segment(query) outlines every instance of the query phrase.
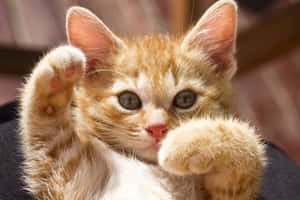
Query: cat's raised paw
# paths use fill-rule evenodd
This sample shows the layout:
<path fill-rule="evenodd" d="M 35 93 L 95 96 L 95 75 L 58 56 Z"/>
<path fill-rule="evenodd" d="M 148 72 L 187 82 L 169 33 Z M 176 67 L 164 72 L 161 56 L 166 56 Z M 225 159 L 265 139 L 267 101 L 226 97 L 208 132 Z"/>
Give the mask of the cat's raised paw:
<path fill-rule="evenodd" d="M 83 53 L 79 49 L 69 46 L 63 46 L 55 49 L 50 52 L 41 62 L 35 71 L 34 75 L 36 76 L 35 86 L 36 85 L 44 90 L 40 91 L 46 93 L 49 95 L 55 95 L 61 91 L 67 89 L 71 87 L 80 80 L 84 72 L 85 64 L 85 57 Z"/>
<path fill-rule="evenodd" d="M 54 74 L 53 74 L 51 79 L 50 82 L 51 90 L 52 88 L 51 94 L 54 94 L 59 91 L 79 81 L 84 71 L 85 63 L 85 57 L 83 53 L 79 50 L 73 47 L 68 46 L 64 46 L 56 49 L 51 52 L 48 56 L 48 63 L 50 68 L 52 68 Z"/>
<path fill-rule="evenodd" d="M 159 158 L 159 163 L 162 168 L 170 173 L 178 175 L 204 174 L 210 172 L 213 167 L 213 160 L 205 160 L 199 156 L 198 155 L 192 156 L 179 155 L 175 152 L 173 152 L 169 151 L 169 152 L 160 153 Z M 161 151 L 162 152 L 165 150 Z"/>
<path fill-rule="evenodd" d="M 197 144 L 191 139 L 190 142 L 188 138 L 182 139 L 182 137 L 176 137 L 176 135 L 179 135 L 181 130 L 177 130 L 169 133 L 171 135 L 164 141 L 159 153 L 158 157 L 160 166 L 165 170 L 173 174 L 179 175 L 202 174 L 208 173 L 213 168 L 214 164 L 214 160 L 213 156 L 209 156 L 209 153 L 202 152 L 204 153 L 199 152 L 199 149 L 194 147 L 193 144 Z"/>
<path fill-rule="evenodd" d="M 40 62 L 35 69 L 30 80 L 34 90 L 30 90 L 34 92 L 33 96 L 38 99 L 41 109 L 45 113 L 50 114 L 57 113 L 57 111 L 62 110 L 69 104 L 72 98 L 73 91 L 74 85 L 76 85 L 83 76 L 85 68 L 86 59 L 84 54 L 78 49 L 74 47 L 70 46 L 62 46 L 53 50 L 46 55 Z"/>

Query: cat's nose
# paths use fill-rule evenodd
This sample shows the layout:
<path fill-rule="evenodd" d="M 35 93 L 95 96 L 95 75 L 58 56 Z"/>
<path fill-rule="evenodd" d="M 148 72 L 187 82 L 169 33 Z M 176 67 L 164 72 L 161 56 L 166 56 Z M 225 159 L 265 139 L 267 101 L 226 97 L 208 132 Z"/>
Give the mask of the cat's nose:
<path fill-rule="evenodd" d="M 157 142 L 161 140 L 162 138 L 167 132 L 168 131 L 167 126 L 166 124 L 156 124 L 149 126 L 146 130 L 150 136 L 154 137 Z"/>

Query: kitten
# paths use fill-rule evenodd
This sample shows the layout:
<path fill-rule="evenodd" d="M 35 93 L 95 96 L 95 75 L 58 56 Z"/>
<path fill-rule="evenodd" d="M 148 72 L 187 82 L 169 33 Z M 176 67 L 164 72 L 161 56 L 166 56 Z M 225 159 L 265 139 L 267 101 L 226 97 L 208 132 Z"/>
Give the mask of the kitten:
<path fill-rule="evenodd" d="M 231 80 L 236 70 L 236 65 L 234 57 L 237 19 L 237 6 L 233 0 L 222 0 L 213 5 L 187 34 L 181 38 L 172 38 L 167 35 L 155 35 L 134 39 L 121 39 L 113 33 L 92 13 L 84 8 L 76 7 L 69 9 L 67 16 L 67 32 L 70 46 L 61 46 L 51 51 L 39 62 L 26 82 L 21 97 L 20 124 L 25 160 L 25 180 L 32 195 L 41 200 L 124 200 L 128 199 L 201 200 L 246 200 L 255 199 L 258 189 L 265 161 L 264 147 L 254 129 L 246 123 L 232 117 L 229 112 L 231 95 Z M 69 105 L 74 101 L 74 106 Z"/>

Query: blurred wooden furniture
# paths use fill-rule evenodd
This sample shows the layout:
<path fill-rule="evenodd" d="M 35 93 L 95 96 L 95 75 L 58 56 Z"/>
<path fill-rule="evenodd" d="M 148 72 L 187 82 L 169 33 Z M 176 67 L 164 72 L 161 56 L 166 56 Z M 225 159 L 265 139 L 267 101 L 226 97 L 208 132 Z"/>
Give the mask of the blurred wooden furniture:
<path fill-rule="evenodd" d="M 294 3 L 294 5 L 284 9 L 279 12 L 265 18 L 253 26 L 246 30 L 241 31 L 238 36 L 237 47 L 237 55 L 239 66 L 239 73 L 244 73 L 249 70 L 253 70 L 260 65 L 269 61 L 276 57 L 284 55 L 291 51 L 300 45 L 300 28 L 299 24 L 300 14 L 300 2 Z M 23 74 L 28 72 L 33 65 L 46 49 L 42 48 L 24 48 L 11 45 L 2 46 L 0 42 L 0 73 L 12 73 Z M 197 19 L 200 14 L 197 11 L 196 0 L 178 0 L 171 3 L 169 30 L 173 34 L 178 34 L 182 33 Z M 11 42 L 12 38 L 9 34 L 9 30 L 2 28 L 2 40 L 7 40 Z M 3 26 L 8 24 L 3 21 L 4 17 L 0 18 L 2 27 Z M 4 5 L 0 3 L 0 12 Z M 40 29 L 44 28 L 36 27 Z M 58 37 L 63 38 L 63 36 Z"/>
<path fill-rule="evenodd" d="M 239 73 L 244 73 L 249 70 L 253 70 L 260 65 L 280 56 L 284 55 L 297 48 L 300 44 L 300 28 L 299 24 L 300 14 L 300 2 L 298 1 L 292 5 L 278 12 L 264 18 L 253 26 L 244 31 L 239 32 L 237 40 L 237 55 L 239 66 Z M 195 0 L 179 0 L 177 1 L 173 1 L 171 7 L 171 12 L 170 33 L 175 34 L 182 33 L 198 19 L 199 15 L 199 1 Z"/>

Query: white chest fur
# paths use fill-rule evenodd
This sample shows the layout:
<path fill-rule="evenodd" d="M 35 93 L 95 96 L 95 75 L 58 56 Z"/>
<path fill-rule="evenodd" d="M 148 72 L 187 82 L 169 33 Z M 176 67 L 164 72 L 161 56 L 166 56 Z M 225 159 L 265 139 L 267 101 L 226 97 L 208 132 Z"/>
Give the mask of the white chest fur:
<path fill-rule="evenodd" d="M 196 199 L 195 192 L 195 187 L 193 179 L 190 177 L 177 177 L 169 175 L 162 171 L 157 167 L 152 166 L 144 163 L 140 161 L 122 156 L 116 153 L 112 153 L 111 161 L 114 166 L 114 170 L 111 175 L 106 185 L 103 197 L 103 200 L 174 200 L 192 200 Z"/>

